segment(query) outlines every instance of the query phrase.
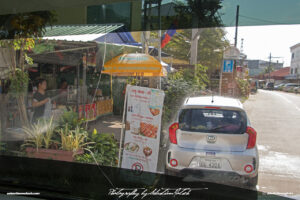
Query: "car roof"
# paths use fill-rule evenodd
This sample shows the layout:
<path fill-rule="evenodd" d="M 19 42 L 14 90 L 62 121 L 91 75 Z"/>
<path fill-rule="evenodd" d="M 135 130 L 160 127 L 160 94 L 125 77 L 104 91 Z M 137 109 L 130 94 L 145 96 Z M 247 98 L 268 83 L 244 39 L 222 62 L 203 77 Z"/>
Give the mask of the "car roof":
<path fill-rule="evenodd" d="M 206 106 L 210 106 L 227 107 L 231 107 L 236 108 L 243 109 L 243 105 L 242 104 L 238 99 L 226 97 L 218 96 L 202 96 L 200 97 L 190 97 L 186 99 L 183 106 L 202 106 L 202 105 Z M 212 100 L 213 98 L 213 102 Z"/>

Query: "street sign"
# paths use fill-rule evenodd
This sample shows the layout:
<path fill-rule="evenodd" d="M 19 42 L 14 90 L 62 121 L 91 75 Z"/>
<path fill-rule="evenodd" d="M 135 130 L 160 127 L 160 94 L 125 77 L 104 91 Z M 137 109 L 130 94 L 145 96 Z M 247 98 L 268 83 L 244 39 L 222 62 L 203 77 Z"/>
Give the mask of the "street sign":
<path fill-rule="evenodd" d="M 223 72 L 226 73 L 232 73 L 233 72 L 233 68 L 234 62 L 233 60 L 224 60 L 223 65 Z"/>

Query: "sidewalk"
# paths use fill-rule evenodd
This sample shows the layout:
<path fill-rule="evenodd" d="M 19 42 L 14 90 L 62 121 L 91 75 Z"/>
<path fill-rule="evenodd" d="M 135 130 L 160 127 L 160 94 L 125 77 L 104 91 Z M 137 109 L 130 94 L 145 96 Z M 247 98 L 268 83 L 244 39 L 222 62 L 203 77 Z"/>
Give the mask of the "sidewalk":
<path fill-rule="evenodd" d="M 98 133 L 109 133 L 114 134 L 117 141 L 120 142 L 120 136 L 122 125 L 122 116 L 114 115 L 110 115 L 108 116 L 104 116 L 94 121 L 88 123 L 88 128 L 91 132 L 94 128 L 96 129 Z"/>

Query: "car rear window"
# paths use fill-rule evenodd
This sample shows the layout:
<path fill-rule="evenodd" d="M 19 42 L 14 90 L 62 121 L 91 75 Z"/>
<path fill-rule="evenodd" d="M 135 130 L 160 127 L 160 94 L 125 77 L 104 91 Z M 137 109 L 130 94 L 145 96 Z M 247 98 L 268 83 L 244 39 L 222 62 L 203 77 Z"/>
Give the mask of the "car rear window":
<path fill-rule="evenodd" d="M 237 134 L 241 134 L 245 132 L 247 123 L 246 114 L 241 111 L 230 110 L 214 109 L 184 109 L 180 112 L 179 119 L 179 129 L 183 131 L 201 132 L 210 133 L 220 133 Z"/>

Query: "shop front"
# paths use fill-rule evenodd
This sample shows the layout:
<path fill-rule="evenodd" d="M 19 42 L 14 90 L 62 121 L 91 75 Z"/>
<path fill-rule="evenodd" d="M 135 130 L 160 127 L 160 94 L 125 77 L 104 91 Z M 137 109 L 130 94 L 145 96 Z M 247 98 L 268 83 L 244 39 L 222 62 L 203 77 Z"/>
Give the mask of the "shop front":
<path fill-rule="evenodd" d="M 109 88 L 109 83 L 103 82 L 98 83 L 99 77 L 100 76 L 99 67 L 97 69 L 97 62 L 100 63 L 102 58 L 97 54 L 98 48 L 98 44 L 94 42 L 57 41 L 51 41 L 53 48 L 51 51 L 45 51 L 41 53 L 35 52 L 31 55 L 36 63 L 36 69 L 29 71 L 30 79 L 35 80 L 41 78 L 45 79 L 47 82 L 47 92 L 48 96 L 51 100 L 52 108 L 52 115 L 56 116 L 58 112 L 61 113 L 65 110 L 72 110 L 77 112 L 80 119 L 86 119 L 88 122 L 94 120 L 101 116 L 113 113 L 112 106 L 112 101 L 110 91 L 106 89 Z M 32 96 L 36 90 L 34 80 L 30 89 L 29 102 L 32 102 Z M 44 41 L 49 47 L 49 41 Z M 100 62 L 96 60 L 100 58 Z"/>

